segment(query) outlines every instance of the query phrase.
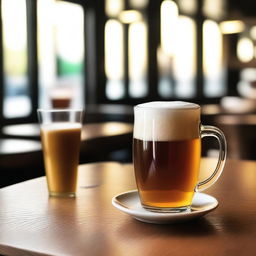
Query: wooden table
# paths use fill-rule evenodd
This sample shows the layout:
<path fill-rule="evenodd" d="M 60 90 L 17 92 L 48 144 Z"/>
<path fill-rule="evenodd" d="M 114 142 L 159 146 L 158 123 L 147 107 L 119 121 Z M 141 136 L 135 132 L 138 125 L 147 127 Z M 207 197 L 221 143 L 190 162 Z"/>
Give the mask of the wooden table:
<path fill-rule="evenodd" d="M 43 175 L 43 160 L 41 148 L 41 144 L 39 141 L 20 139 L 11 139 L 9 138 L 5 139 L 1 138 L 0 141 L 0 187 L 12 184 L 23 181 L 29 178 L 34 178 Z M 35 168 L 42 171 L 35 172 Z"/>
<path fill-rule="evenodd" d="M 100 123 L 91 123 L 83 125 L 82 129 L 81 142 L 81 149 L 80 162 L 82 163 L 101 160 L 101 157 L 106 155 L 111 152 L 122 149 L 126 149 L 131 150 L 133 129 L 133 125 L 129 123 L 119 122 L 102 122 Z M 10 125 L 2 128 L 2 133 L 7 137 L 23 139 L 27 139 L 40 140 L 40 130 L 39 125 L 34 123 L 28 124 Z"/>
<path fill-rule="evenodd" d="M 207 104 L 201 106 L 201 112 L 202 116 L 201 117 L 203 124 L 211 124 L 211 125 L 216 123 L 216 118 L 220 117 L 226 119 L 237 119 L 237 120 L 241 119 L 240 123 L 241 122 L 251 122 L 255 122 L 255 118 L 253 117 L 256 113 L 255 109 L 249 110 L 243 109 L 238 106 L 236 106 L 233 108 L 230 107 L 229 109 L 225 108 L 219 104 Z M 231 122 L 237 122 L 232 120 Z M 232 118 L 229 117 L 233 116 L 232 117 Z"/>
<path fill-rule="evenodd" d="M 0 167 L 3 168 L 16 167 L 20 166 L 25 166 L 29 162 L 34 164 L 41 159 L 41 143 L 37 141 L 20 139 L 0 139 Z"/>
<path fill-rule="evenodd" d="M 76 199 L 48 198 L 45 178 L 39 178 L 5 188 L 0 190 L 0 254 L 7 255 L 68 255 L 72 256 L 87 255 L 135 256 L 178 255 L 205 255 L 210 256 L 239 255 L 254 255 L 256 247 L 256 162 L 248 161 L 228 160 L 223 175 L 213 187 L 206 191 L 218 199 L 220 205 L 217 209 L 205 216 L 186 223 L 164 225 L 148 224 L 140 222 L 114 208 L 111 204 L 111 198 L 116 194 L 135 188 L 132 166 L 119 164 L 114 162 L 82 165 L 79 170 L 79 187 Z M 211 159 L 204 159 L 202 166 L 202 175 L 210 169 L 214 164 Z"/>
<path fill-rule="evenodd" d="M 132 133 L 133 127 L 133 125 L 131 124 L 120 122 L 103 122 L 101 123 L 91 123 L 83 125 L 82 134 L 82 140 L 91 139 L 102 137 L 111 136 L 115 136 L 130 133 Z M 35 139 L 40 140 L 40 131 L 39 124 L 35 123 L 29 123 L 27 124 L 21 124 L 4 126 L 2 129 L 2 132 L 5 136 L 12 137 L 27 139 Z"/>

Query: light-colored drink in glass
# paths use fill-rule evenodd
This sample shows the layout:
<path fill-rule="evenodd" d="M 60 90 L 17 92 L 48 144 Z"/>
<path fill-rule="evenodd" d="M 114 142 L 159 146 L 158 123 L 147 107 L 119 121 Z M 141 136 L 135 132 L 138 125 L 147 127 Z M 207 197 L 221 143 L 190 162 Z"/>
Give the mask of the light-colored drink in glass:
<path fill-rule="evenodd" d="M 70 195 L 75 194 L 76 190 L 77 176 L 77 172 L 79 157 L 80 146 L 81 128 L 81 124 L 53 123 L 55 124 L 46 125 L 41 127 L 41 138 L 43 147 L 44 155 L 44 160 L 48 185 L 49 190 L 52 195 Z"/>
<path fill-rule="evenodd" d="M 81 129 L 82 125 L 80 121 L 81 119 L 79 113 L 69 116 L 69 110 L 57 110 L 50 112 L 45 111 L 41 114 L 39 109 L 39 118 L 41 122 L 40 128 L 41 132 L 41 140 L 43 148 L 45 169 L 49 194 L 52 196 L 68 196 L 70 197 L 75 196 L 77 184 L 77 175 L 79 158 L 81 135 Z M 78 120 L 74 120 L 75 116 Z"/>

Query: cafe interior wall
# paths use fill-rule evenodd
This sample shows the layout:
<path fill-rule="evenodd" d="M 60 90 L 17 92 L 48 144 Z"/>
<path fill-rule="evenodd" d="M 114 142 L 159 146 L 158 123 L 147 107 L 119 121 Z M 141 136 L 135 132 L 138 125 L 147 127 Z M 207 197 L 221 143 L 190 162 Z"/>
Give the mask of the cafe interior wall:
<path fill-rule="evenodd" d="M 190 100 L 201 104 L 219 103 L 223 96 L 252 96 L 244 88 L 254 85 L 255 76 L 255 32 L 256 28 L 254 1 L 212 0 L 161 0 L 157 1 L 143 0 L 133 0 L 77 1 L 68 0 L 64 1 L 46 0 L 29 1 L 21 0 L 3 0 L 1 4 L 2 24 L 2 41 L 3 53 L 1 66 L 2 72 L 1 90 L 2 94 L 1 115 L 2 124 L 36 121 L 36 107 L 49 107 L 51 103 L 50 98 L 52 89 L 60 89 L 57 94 L 72 97 L 72 106 L 85 108 L 89 105 L 110 104 L 115 106 L 135 104 L 151 100 Z"/>

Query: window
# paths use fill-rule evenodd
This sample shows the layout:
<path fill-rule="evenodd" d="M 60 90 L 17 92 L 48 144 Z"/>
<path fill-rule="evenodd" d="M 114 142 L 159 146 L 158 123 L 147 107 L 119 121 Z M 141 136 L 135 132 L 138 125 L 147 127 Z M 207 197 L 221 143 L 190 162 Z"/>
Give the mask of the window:
<path fill-rule="evenodd" d="M 160 76 L 159 77 L 159 94 L 164 98 L 176 97 L 181 98 L 193 98 L 196 94 L 195 82 L 196 70 L 195 66 L 196 62 L 196 47 L 195 42 L 196 29 L 194 20 L 187 16 L 179 15 L 178 11 L 178 7 L 174 1 L 168 0 L 164 0 L 161 5 L 161 44 L 158 50 L 158 67 Z"/>
<path fill-rule="evenodd" d="M 222 36 L 219 26 L 216 22 L 210 20 L 206 20 L 203 25 L 203 59 L 204 67 L 203 65 L 204 77 L 204 95 L 208 97 L 216 97 L 224 95 L 226 90 L 225 81 L 225 71 L 222 53 L 223 52 L 222 45 L 223 47 Z"/>
<path fill-rule="evenodd" d="M 135 22 L 129 25 L 129 31 L 129 69 L 129 93 L 130 97 L 135 98 L 141 98 L 146 96 L 148 88 L 147 85 L 147 75 L 146 71 L 147 67 L 147 28 L 145 22 L 141 21 L 139 22 Z"/>
<path fill-rule="evenodd" d="M 114 19 L 109 19 L 106 24 L 105 29 L 105 70 L 107 78 L 106 91 L 106 97 L 112 100 L 122 99 L 125 95 L 124 80 L 124 32 L 123 25 L 118 21 Z"/>
<path fill-rule="evenodd" d="M 85 79 L 84 74 L 84 16 L 82 7 L 79 5 L 63 1 L 47 0 L 38 0 L 38 42 L 39 64 L 39 105 L 42 107 L 56 106 L 63 107 L 69 106 L 74 107 L 81 107 L 85 104 L 83 98 L 84 92 L 84 83 Z"/>
<path fill-rule="evenodd" d="M 107 99 L 111 101 L 122 100 L 124 101 L 129 99 L 144 98 L 147 96 L 148 92 L 147 80 L 148 56 L 148 44 L 147 40 L 148 36 L 148 30 L 144 10 L 148 1 L 143 0 L 137 1 L 132 1 L 128 4 L 131 8 L 125 10 L 125 1 L 119 0 L 108 0 L 105 7 L 107 16 L 107 21 L 105 27 L 105 62 L 106 84 L 106 90 L 105 94 Z"/>
<path fill-rule="evenodd" d="M 31 111 L 31 102 L 29 97 L 28 74 L 27 42 L 26 1 L 24 0 L 2 0 L 3 40 L 3 53 L 4 83 L 4 91 L 3 112 L 4 118 L 14 118 L 28 116 Z"/>
<path fill-rule="evenodd" d="M 225 1 L 217 0 L 213 8 L 212 1 L 204 0 L 163 0 L 159 1 L 137 0 L 107 0 L 103 1 L 83 0 L 1 0 L 3 50 L 3 66 L 1 71 L 3 75 L 2 96 L 3 107 L 1 117 L 6 122 L 36 121 L 36 107 L 61 106 L 82 107 L 88 104 L 115 103 L 129 104 L 133 105 L 142 101 L 187 99 L 200 102 L 202 100 L 215 100 L 225 95 L 227 90 L 226 85 L 226 68 L 223 55 L 223 24 L 219 23 L 225 12 Z M 239 58 L 251 58 L 253 50 L 241 37 L 238 49 Z M 250 47 L 250 57 L 248 52 Z"/>

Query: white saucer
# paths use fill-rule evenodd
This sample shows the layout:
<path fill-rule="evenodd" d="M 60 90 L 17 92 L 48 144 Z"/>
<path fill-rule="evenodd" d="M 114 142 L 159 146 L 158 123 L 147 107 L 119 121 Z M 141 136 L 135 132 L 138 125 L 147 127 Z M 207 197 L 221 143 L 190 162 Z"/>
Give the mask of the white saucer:
<path fill-rule="evenodd" d="M 178 213 L 162 213 L 152 212 L 144 209 L 141 205 L 137 189 L 132 191 L 128 191 L 123 193 L 116 196 L 112 199 L 112 204 L 118 209 L 130 215 L 134 218 L 140 221 L 150 223 L 163 224 L 170 223 L 187 221 L 193 218 L 199 217 L 204 215 L 215 209 L 218 205 L 218 201 L 213 197 L 204 193 L 195 193 L 191 207 L 191 211 L 182 212 Z"/>

